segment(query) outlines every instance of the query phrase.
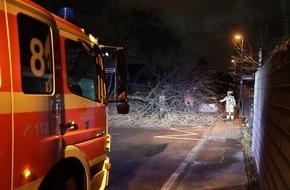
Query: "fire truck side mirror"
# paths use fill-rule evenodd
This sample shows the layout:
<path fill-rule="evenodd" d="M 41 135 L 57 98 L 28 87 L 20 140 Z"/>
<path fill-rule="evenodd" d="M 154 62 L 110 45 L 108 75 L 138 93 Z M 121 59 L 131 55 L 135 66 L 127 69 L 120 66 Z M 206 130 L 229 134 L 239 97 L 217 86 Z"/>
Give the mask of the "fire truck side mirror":
<path fill-rule="evenodd" d="M 117 110 L 119 114 L 125 114 L 129 113 L 129 104 L 125 101 L 118 103 L 117 106 Z"/>
<path fill-rule="evenodd" d="M 127 65 L 125 59 L 125 53 L 123 49 L 119 49 L 117 53 L 117 89 L 118 100 L 121 101 L 122 101 L 126 100 L 127 96 Z"/>
<path fill-rule="evenodd" d="M 126 114 L 129 110 L 129 106 L 127 102 L 126 103 L 127 93 L 127 65 L 125 59 L 125 52 L 123 48 L 122 47 L 102 46 L 100 50 L 105 71 L 105 79 L 107 91 L 107 94 L 108 102 L 118 102 L 117 107 L 118 114 L 119 113 Z"/>

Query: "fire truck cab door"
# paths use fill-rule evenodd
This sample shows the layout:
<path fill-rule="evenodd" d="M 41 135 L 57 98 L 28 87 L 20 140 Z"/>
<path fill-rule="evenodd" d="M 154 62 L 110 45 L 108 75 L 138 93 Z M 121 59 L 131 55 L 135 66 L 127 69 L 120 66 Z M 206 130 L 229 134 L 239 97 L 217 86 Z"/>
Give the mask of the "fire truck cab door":
<path fill-rule="evenodd" d="M 60 30 L 61 38 L 60 42 L 62 47 L 62 56 L 63 70 L 64 102 L 65 122 L 62 127 L 65 131 L 64 135 L 63 135 L 66 145 L 70 145 L 77 146 L 86 156 L 89 160 L 105 154 L 105 134 L 107 134 L 107 129 L 106 125 L 107 119 L 107 110 L 105 104 L 103 104 L 101 100 L 104 92 L 102 91 L 103 87 L 101 73 L 102 69 L 97 60 L 97 56 L 88 45 L 89 43 L 79 39 L 79 37 L 65 31 Z"/>

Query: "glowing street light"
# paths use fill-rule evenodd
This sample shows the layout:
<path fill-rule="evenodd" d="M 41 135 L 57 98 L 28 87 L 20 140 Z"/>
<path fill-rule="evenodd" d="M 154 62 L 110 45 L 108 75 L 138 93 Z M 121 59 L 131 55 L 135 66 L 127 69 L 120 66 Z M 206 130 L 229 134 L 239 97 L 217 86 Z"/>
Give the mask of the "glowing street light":
<path fill-rule="evenodd" d="M 243 105 L 243 95 L 242 97 L 243 91 L 243 64 L 244 54 L 243 56 L 244 52 L 244 46 L 243 48 L 244 44 L 243 44 L 244 39 L 242 35 L 238 34 L 234 36 L 235 40 L 240 41 L 241 45 L 240 52 L 241 50 L 240 71 L 240 95 L 239 104 L 240 108 L 239 113 L 239 117 L 242 117 L 243 115 L 244 110 Z"/>
<path fill-rule="evenodd" d="M 241 40 L 242 39 L 242 35 L 238 34 L 234 36 L 236 40 Z"/>

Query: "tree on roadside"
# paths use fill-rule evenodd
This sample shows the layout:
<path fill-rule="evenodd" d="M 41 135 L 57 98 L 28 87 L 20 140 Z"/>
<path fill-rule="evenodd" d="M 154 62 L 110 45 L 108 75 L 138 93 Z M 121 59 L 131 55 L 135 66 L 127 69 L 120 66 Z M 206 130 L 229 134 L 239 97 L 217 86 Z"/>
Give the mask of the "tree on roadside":
<path fill-rule="evenodd" d="M 251 49 L 253 50 L 254 59 L 258 61 L 259 50 L 262 49 L 263 53 L 263 60 L 266 61 L 269 54 L 278 46 L 284 43 L 290 36 L 290 1 L 286 0 L 280 0 L 278 1 L 268 1 L 266 5 L 257 4 L 256 5 L 254 1 L 251 3 L 255 4 L 254 9 L 250 12 L 248 17 L 244 21 L 244 25 L 247 36 L 248 43 L 252 45 Z M 271 9 L 267 9 L 262 6 L 272 7 Z"/>

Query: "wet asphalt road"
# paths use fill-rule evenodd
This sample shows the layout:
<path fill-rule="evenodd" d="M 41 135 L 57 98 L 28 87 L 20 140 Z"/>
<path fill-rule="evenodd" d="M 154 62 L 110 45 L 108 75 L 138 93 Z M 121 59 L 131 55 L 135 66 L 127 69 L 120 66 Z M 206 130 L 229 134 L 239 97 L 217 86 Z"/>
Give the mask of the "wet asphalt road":
<path fill-rule="evenodd" d="M 111 152 L 109 154 L 112 165 L 110 172 L 109 184 L 106 190 L 159 190 L 165 184 L 172 174 L 180 165 L 209 129 L 209 127 L 197 127 L 175 128 L 138 128 L 118 127 L 109 128 L 112 136 Z"/>

